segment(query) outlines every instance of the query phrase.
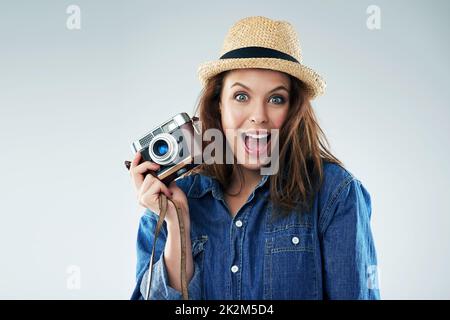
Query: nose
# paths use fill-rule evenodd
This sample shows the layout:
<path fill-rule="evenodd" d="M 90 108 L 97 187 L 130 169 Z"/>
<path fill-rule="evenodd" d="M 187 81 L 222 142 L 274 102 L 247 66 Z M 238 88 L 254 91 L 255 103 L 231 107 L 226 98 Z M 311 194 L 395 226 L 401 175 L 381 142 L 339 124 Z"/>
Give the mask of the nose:
<path fill-rule="evenodd" d="M 268 118 L 266 109 L 265 104 L 261 102 L 253 106 L 249 119 L 249 121 L 253 124 L 259 124 L 266 123 L 268 122 Z"/>

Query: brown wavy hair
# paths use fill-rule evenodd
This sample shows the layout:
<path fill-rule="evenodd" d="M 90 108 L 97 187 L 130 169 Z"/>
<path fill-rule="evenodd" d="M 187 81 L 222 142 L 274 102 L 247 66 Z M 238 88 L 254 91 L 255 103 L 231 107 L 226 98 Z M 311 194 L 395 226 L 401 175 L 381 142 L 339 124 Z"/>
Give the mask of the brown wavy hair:
<path fill-rule="evenodd" d="M 270 199 L 276 212 L 285 215 L 293 209 L 297 209 L 301 211 L 310 211 L 313 200 L 323 181 L 323 161 L 345 166 L 329 150 L 329 144 L 323 132 L 318 123 L 310 102 L 310 96 L 307 86 L 300 80 L 286 73 L 290 80 L 290 93 L 288 114 L 279 134 L 280 149 L 279 154 L 279 170 L 277 174 L 270 176 Z M 202 90 L 194 113 L 202 121 L 202 131 L 212 128 L 218 129 L 224 132 L 221 123 L 221 115 L 219 109 L 219 104 L 224 78 L 229 71 L 225 71 L 211 78 Z M 212 177 L 218 181 L 225 192 L 231 184 L 230 178 L 234 170 L 242 170 L 239 165 L 222 163 L 202 164 L 194 169 L 191 174 L 198 173 Z M 242 174 L 238 174 L 241 180 L 241 190 L 244 183 Z M 203 142 L 204 147 L 209 143 Z"/>

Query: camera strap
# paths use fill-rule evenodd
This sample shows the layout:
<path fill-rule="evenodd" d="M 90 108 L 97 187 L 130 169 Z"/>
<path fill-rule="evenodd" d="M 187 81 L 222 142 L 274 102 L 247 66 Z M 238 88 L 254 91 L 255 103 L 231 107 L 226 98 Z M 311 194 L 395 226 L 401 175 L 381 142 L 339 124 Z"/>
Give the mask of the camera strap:
<path fill-rule="evenodd" d="M 153 270 L 153 264 L 156 242 L 158 236 L 166 215 L 168 207 L 168 201 L 170 201 L 174 206 L 176 210 L 179 224 L 180 237 L 181 253 L 181 259 L 180 263 L 181 267 L 181 282 L 182 296 L 184 300 L 188 300 L 188 292 L 186 272 L 186 238 L 184 222 L 182 214 L 181 209 L 177 204 L 177 202 L 167 198 L 162 192 L 159 197 L 159 206 L 160 212 L 158 220 L 156 227 L 152 249 L 150 260 L 149 269 L 149 274 L 147 280 L 146 296 L 146 300 L 148 300 L 150 296 L 150 290 L 152 278 Z"/>

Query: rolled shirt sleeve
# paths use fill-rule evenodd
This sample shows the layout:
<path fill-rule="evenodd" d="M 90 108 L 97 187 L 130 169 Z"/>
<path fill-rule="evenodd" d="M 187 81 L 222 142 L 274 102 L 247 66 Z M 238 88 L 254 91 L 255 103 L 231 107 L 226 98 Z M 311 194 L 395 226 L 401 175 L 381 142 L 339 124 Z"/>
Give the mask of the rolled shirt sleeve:
<path fill-rule="evenodd" d="M 378 274 L 377 257 L 372 233 L 370 225 L 371 211 L 371 197 L 359 180 L 352 178 L 343 181 L 331 198 L 323 213 L 323 224 L 319 227 L 321 236 L 324 288 L 324 299 L 352 300 L 361 299 L 380 299 L 380 295 L 378 283 Z"/>
<path fill-rule="evenodd" d="M 136 277 L 136 285 L 130 300 L 144 300 L 146 293 L 148 275 L 150 258 L 158 216 L 154 213 L 147 209 L 140 220 L 137 238 L 137 254 Z M 170 288 L 166 267 L 164 261 L 164 249 L 167 237 L 167 229 L 164 223 L 156 242 L 155 254 L 153 268 L 153 276 L 149 299 L 154 300 L 182 300 L 182 293 L 171 287 Z M 200 274 L 201 272 L 200 265 L 194 261 L 194 274 L 188 285 L 189 300 L 195 300 L 200 299 Z"/>
<path fill-rule="evenodd" d="M 149 300 L 182 300 L 182 293 L 176 290 L 169 285 L 167 270 L 164 261 L 164 252 L 160 259 L 154 264 L 152 284 Z M 200 300 L 200 268 L 198 264 L 194 262 L 194 273 L 188 287 L 189 300 Z M 146 297 L 146 291 L 149 271 L 147 268 L 141 282 L 140 290 L 141 296 Z"/>

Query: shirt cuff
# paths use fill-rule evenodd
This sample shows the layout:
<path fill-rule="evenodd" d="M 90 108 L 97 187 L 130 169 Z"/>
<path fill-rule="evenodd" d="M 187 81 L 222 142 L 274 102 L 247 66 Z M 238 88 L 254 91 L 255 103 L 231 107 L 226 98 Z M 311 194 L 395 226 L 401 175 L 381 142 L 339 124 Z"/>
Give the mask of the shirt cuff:
<path fill-rule="evenodd" d="M 150 293 L 149 300 L 182 300 L 182 293 L 169 285 L 167 270 L 164 261 L 164 253 L 162 253 L 160 258 L 157 262 L 153 264 L 153 274 L 152 285 L 150 289 Z M 194 261 L 194 273 L 192 278 L 188 285 L 188 290 L 189 300 L 200 300 L 201 294 L 201 272 L 199 264 Z M 145 300 L 146 297 L 146 292 L 149 270 L 147 270 L 144 275 L 141 282 L 140 291 Z"/>

